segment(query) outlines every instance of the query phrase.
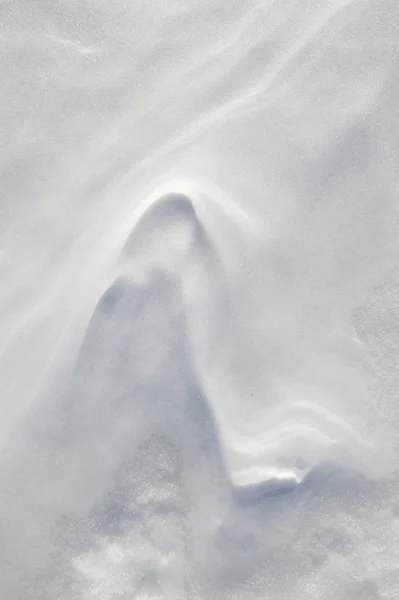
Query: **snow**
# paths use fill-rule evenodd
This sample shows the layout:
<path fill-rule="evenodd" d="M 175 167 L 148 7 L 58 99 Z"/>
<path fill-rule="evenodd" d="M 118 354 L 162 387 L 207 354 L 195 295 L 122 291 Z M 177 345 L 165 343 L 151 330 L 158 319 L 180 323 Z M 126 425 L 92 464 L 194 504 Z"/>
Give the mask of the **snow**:
<path fill-rule="evenodd" d="M 4 0 L 0 4 L 0 270 L 3 284 L 0 290 L 0 598 L 5 600 L 146 599 L 397 600 L 399 592 L 399 403 L 398 149 L 399 131 L 397 92 L 399 10 L 394 0 L 262 1 L 233 2 L 172 0 L 167 2 Z"/>

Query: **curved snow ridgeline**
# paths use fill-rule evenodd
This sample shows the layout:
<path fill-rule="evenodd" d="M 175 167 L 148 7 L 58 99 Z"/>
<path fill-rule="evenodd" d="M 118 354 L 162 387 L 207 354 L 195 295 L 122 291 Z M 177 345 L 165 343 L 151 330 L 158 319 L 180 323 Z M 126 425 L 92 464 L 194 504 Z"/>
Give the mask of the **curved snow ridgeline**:
<path fill-rule="evenodd" d="M 58 399 L 44 400 L 35 418 L 26 426 L 20 459 L 13 460 L 6 479 L 18 501 L 8 508 L 10 545 L 4 552 L 11 564 L 21 552 L 20 565 L 26 575 L 18 585 L 8 573 L 14 589 L 28 589 L 34 598 L 206 597 L 213 585 L 223 597 L 236 587 L 265 589 L 264 578 L 270 567 L 263 562 L 282 545 L 290 555 L 298 550 L 285 548 L 295 531 L 285 530 L 288 506 L 303 503 L 309 494 L 330 495 L 349 483 L 360 487 L 362 493 L 372 485 L 366 477 L 375 472 L 375 450 L 350 421 L 320 400 L 310 388 L 295 395 L 288 389 L 265 390 L 261 427 L 254 427 L 251 437 L 226 416 L 221 420 L 220 377 L 229 385 L 228 366 L 234 344 L 242 343 L 235 326 L 232 295 L 236 281 L 224 262 L 221 241 L 234 227 L 234 211 L 212 205 L 212 198 L 197 185 L 185 185 L 189 192 L 157 192 L 138 212 L 115 266 L 116 275 L 95 306 L 71 372 Z M 207 357 L 218 335 L 218 356 Z M 281 587 L 288 590 L 293 584 L 291 575 Z M 248 231 L 256 238 L 256 227 L 249 222 Z M 213 238 L 214 231 L 221 231 L 217 244 Z M 241 374 L 231 373 L 233 381 Z M 235 425 L 237 438 L 231 434 Z"/>
<path fill-rule="evenodd" d="M 399 600 L 399 402 L 398 76 L 399 3 L 395 0 L 258 1 L 170 0 L 164 2 L 6 0 L 0 3 L 0 270 L 0 600 Z"/>

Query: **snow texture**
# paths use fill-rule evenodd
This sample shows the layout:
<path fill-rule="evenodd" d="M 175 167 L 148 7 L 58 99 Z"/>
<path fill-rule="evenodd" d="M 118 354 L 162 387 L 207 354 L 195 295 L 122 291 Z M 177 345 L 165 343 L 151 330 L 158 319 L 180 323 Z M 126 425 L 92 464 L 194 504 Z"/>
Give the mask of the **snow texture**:
<path fill-rule="evenodd" d="M 395 0 L 260 1 L 178 0 L 148 2 L 89 0 L 0 0 L 0 316 L 0 582 L 0 600 L 396 600 L 399 596 L 399 227 L 398 223 L 399 77 L 399 6 Z"/>

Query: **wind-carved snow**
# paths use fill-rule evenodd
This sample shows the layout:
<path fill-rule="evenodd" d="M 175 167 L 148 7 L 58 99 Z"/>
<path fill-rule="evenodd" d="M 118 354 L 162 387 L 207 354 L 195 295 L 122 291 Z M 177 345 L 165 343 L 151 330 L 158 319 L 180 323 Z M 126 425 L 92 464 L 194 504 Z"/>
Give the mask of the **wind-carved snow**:
<path fill-rule="evenodd" d="M 216 275 L 208 292 L 211 297 L 204 309 L 212 311 L 219 300 L 211 294 L 222 296 L 223 276 L 219 275 L 223 266 L 204 225 L 198 217 L 193 198 L 181 193 L 173 192 L 155 200 L 138 220 L 129 239 L 125 245 L 122 257 L 122 275 L 104 295 L 98 310 L 110 314 L 109 329 L 117 344 L 121 344 L 122 332 L 126 335 L 129 325 L 124 323 L 121 317 L 125 310 L 125 294 L 129 297 L 129 284 L 133 289 L 137 286 L 137 304 L 142 304 L 145 308 L 137 308 L 137 321 L 133 318 L 134 310 L 129 304 L 129 317 L 136 328 L 139 319 L 143 328 L 154 328 L 154 347 L 139 343 L 141 349 L 138 354 L 136 343 L 132 345 L 138 362 L 137 371 L 129 370 L 135 384 L 150 372 L 155 379 L 157 375 L 164 373 L 165 347 L 173 354 L 173 346 L 160 344 L 158 339 L 164 339 L 164 324 L 159 332 L 158 320 L 145 315 L 152 298 L 163 307 L 172 338 L 182 325 L 186 339 L 186 348 L 180 353 L 176 351 L 175 357 L 184 357 L 190 368 L 195 370 L 194 343 L 190 344 L 190 338 L 185 321 L 190 312 L 190 298 L 184 297 L 185 283 L 195 269 L 205 270 L 201 263 L 205 263 L 208 273 L 213 271 Z M 272 484 L 285 486 L 288 481 L 299 482 L 311 468 L 329 458 L 340 460 L 346 463 L 360 461 L 362 455 L 368 455 L 372 448 L 353 427 L 343 418 L 330 412 L 316 401 L 294 400 L 290 402 L 280 403 L 270 411 L 264 433 L 259 441 L 265 459 L 264 480 L 260 479 L 261 469 L 249 467 L 246 471 L 237 474 L 238 488 L 242 493 L 245 480 L 250 485 Z M 162 301 L 163 277 L 170 278 L 174 283 L 177 296 L 168 304 Z M 182 305 L 182 312 L 175 325 L 172 317 L 176 305 Z M 212 316 L 202 314 L 198 320 L 202 327 L 206 327 Z M 212 399 L 202 391 L 208 411 L 213 406 Z M 207 284 L 206 279 L 203 275 L 197 282 L 197 287 Z M 122 378 L 119 383 L 123 391 L 127 388 Z M 106 340 L 105 347 L 110 350 L 113 343 Z M 101 379 L 96 375 L 96 385 L 102 386 Z M 258 442 L 256 437 L 251 441 L 254 448 Z M 132 333 L 129 340 L 134 340 L 137 334 Z M 148 333 L 143 333 L 138 336 L 145 339 Z M 219 436 L 216 442 L 219 447 L 222 443 Z M 235 486 L 235 477 L 232 473 L 232 482 Z M 156 404 L 157 394 L 153 396 Z M 144 352 L 143 358 L 137 359 Z"/>
<path fill-rule="evenodd" d="M 2 28 L 0 122 L 4 144 L 0 154 L 1 330 L 0 597 L 5 600 L 215 599 L 398 600 L 398 414 L 397 153 L 397 2 L 364 1 L 218 3 L 35 2 L 30 8 L 17 1 L 0 5 Z"/>
<path fill-rule="evenodd" d="M 289 506 L 315 493 L 328 495 L 351 476 L 360 477 L 360 489 L 368 485 L 365 456 L 373 451 L 349 422 L 310 400 L 295 400 L 269 407 L 261 436 L 253 437 L 252 444 L 232 440 L 217 415 L 214 380 L 201 372 L 204 364 L 196 355 L 195 330 L 190 329 L 190 309 L 207 312 L 199 322 L 208 328 L 224 306 L 229 316 L 229 273 L 223 274 L 223 260 L 208 231 L 206 220 L 212 212 L 201 205 L 201 195 L 171 192 L 151 201 L 136 221 L 119 257 L 116 277 L 99 299 L 87 328 L 75 366 L 60 398 L 51 406 L 44 402 L 46 419 L 43 425 L 39 420 L 26 433 L 31 452 L 8 476 L 24 498 L 29 493 L 32 523 L 17 535 L 15 545 L 24 544 L 24 533 L 29 532 L 28 556 L 36 557 L 28 588 L 34 598 L 167 598 L 205 598 L 213 587 L 223 599 L 236 587 L 249 597 L 267 589 L 264 579 L 276 560 L 291 542 Z M 193 292 L 208 282 L 203 301 L 192 304 Z M 281 582 L 282 593 L 291 590 L 295 570 Z M 56 542 L 49 542 L 50 554 L 41 545 L 45 530 Z M 18 481 L 25 481 L 29 474 L 31 485 L 21 488 Z M 27 574 L 33 568 L 22 564 Z"/>

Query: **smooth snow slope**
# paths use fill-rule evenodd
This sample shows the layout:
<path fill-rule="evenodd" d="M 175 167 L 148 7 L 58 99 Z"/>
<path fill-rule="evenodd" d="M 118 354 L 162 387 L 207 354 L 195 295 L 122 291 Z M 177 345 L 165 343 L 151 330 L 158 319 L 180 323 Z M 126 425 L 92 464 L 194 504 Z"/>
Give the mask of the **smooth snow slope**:
<path fill-rule="evenodd" d="M 0 291 L 1 460 L 0 465 L 0 598 L 6 600 L 150 599 L 395 600 L 399 597 L 399 330 L 398 121 L 399 9 L 392 0 L 223 2 L 171 0 L 167 2 L 4 0 L 0 3 L 0 266 L 3 284 Z"/>

